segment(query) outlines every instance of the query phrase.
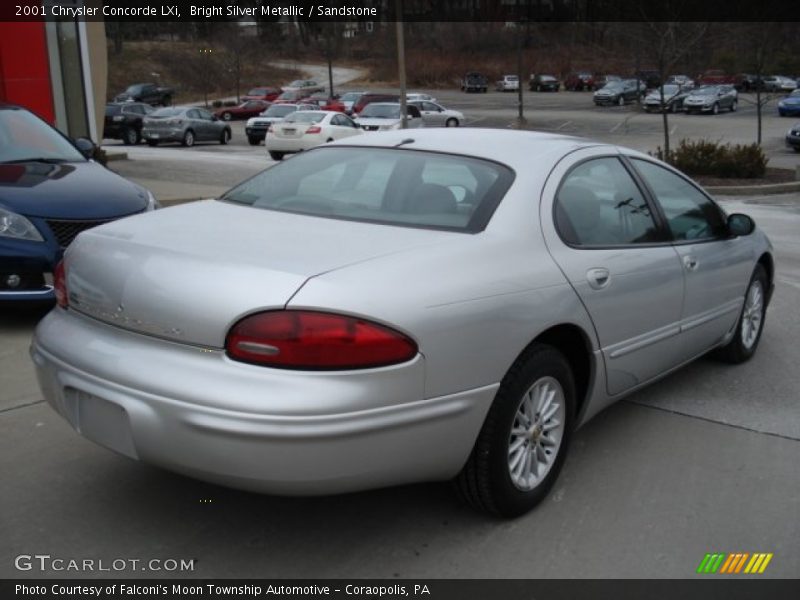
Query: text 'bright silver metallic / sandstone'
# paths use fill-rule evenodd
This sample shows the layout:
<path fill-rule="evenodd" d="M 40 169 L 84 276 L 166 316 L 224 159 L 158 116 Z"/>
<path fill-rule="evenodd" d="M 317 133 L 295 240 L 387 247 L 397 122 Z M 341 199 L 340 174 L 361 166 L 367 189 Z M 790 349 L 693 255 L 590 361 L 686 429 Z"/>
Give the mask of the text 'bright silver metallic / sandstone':
<path fill-rule="evenodd" d="M 460 494 L 474 507 L 509 517 L 526 512 L 545 496 L 561 470 L 574 430 L 611 403 L 712 350 L 731 363 L 747 360 L 757 350 L 773 285 L 773 251 L 768 239 L 745 214 L 726 215 L 702 189 L 673 168 L 636 151 L 572 137 L 538 133 L 456 128 L 394 131 L 353 137 L 304 152 L 247 180 L 219 198 L 132 217 L 79 234 L 54 276 L 59 305 L 37 326 L 31 352 L 46 400 L 83 436 L 129 457 L 220 484 L 277 494 L 327 494 L 414 482 L 453 479 Z"/>

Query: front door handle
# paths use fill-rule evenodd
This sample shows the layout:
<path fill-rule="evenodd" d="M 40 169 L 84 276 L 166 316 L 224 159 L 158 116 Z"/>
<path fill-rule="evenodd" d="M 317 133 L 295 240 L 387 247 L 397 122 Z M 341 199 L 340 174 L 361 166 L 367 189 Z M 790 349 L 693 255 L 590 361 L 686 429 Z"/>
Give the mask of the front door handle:
<path fill-rule="evenodd" d="M 608 269 L 604 268 L 592 268 L 587 271 L 586 276 L 589 284 L 593 289 L 598 290 L 607 287 L 610 281 L 610 273 Z"/>
<path fill-rule="evenodd" d="M 690 255 L 683 256 L 683 262 L 686 269 L 690 271 L 695 271 L 699 264 L 696 258 Z"/>

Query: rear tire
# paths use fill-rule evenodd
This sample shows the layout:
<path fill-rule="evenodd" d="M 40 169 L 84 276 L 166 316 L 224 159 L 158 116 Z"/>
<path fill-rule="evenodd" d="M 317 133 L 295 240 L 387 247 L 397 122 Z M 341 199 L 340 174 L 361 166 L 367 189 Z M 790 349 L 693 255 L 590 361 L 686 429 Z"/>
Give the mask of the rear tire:
<path fill-rule="evenodd" d="M 719 112 L 719 104 L 717 103 L 715 103 L 712 107 L 711 113 L 716 116 Z"/>
<path fill-rule="evenodd" d="M 195 142 L 195 138 L 194 134 L 192 130 L 187 130 L 184 135 L 182 141 L 182 145 L 186 147 L 192 147 Z"/>
<path fill-rule="evenodd" d="M 625 105 L 625 100 L 623 96 L 621 94 L 617 102 L 618 106 L 622 107 L 623 106 Z"/>
<path fill-rule="evenodd" d="M 745 301 L 737 323 L 733 339 L 726 345 L 718 349 L 715 354 L 719 359 L 732 364 L 746 363 L 756 352 L 764 326 L 766 313 L 766 306 L 768 290 L 768 279 L 766 269 L 759 263 L 755 269 L 745 295 Z"/>
<path fill-rule="evenodd" d="M 737 102 L 738 101 L 734 100 L 730 107 L 730 112 L 735 112 L 737 109 Z"/>
<path fill-rule="evenodd" d="M 568 449 L 575 411 L 576 397 L 574 379 L 570 366 L 562 354 L 551 346 L 535 343 L 513 365 L 503 379 L 468 460 L 454 482 L 458 495 L 475 509 L 505 517 L 518 516 L 530 510 L 544 499 L 555 481 L 562 466 Z"/>
<path fill-rule="evenodd" d="M 280 161 L 282 160 L 284 156 L 284 152 L 269 151 L 269 154 L 272 159 L 276 161 Z"/>
<path fill-rule="evenodd" d="M 169 106 L 173 103 L 172 102 L 171 96 L 165 96 L 162 102 L 162 105 L 165 107 Z"/>

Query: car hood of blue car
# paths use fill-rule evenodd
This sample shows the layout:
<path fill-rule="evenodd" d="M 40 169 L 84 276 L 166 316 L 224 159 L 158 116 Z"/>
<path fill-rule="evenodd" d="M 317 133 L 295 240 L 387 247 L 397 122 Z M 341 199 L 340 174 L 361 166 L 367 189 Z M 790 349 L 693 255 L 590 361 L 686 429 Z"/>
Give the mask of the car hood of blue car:
<path fill-rule="evenodd" d="M 783 99 L 780 103 L 782 105 L 787 106 L 800 106 L 800 96 L 791 96 Z"/>
<path fill-rule="evenodd" d="M 47 218 L 91 220 L 108 219 L 140 212 L 146 208 L 148 199 L 144 189 L 112 172 L 95 162 L 52 163 L 33 161 L 29 162 L 0 164 L 0 206 L 22 215 Z"/>

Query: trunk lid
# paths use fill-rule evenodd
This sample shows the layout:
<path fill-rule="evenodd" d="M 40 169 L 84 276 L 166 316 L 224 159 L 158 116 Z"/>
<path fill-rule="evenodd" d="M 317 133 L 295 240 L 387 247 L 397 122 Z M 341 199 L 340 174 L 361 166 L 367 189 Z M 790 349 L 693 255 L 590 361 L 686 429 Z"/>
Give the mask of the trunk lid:
<path fill-rule="evenodd" d="M 263 310 L 282 308 L 309 277 L 374 258 L 440 242 L 463 234 L 361 223 L 278 212 L 212 200 L 156 211 L 94 228 L 79 235 L 67 253 L 67 280 L 70 308 L 119 327 L 188 344 L 221 348 L 231 326 L 245 315 Z"/>

